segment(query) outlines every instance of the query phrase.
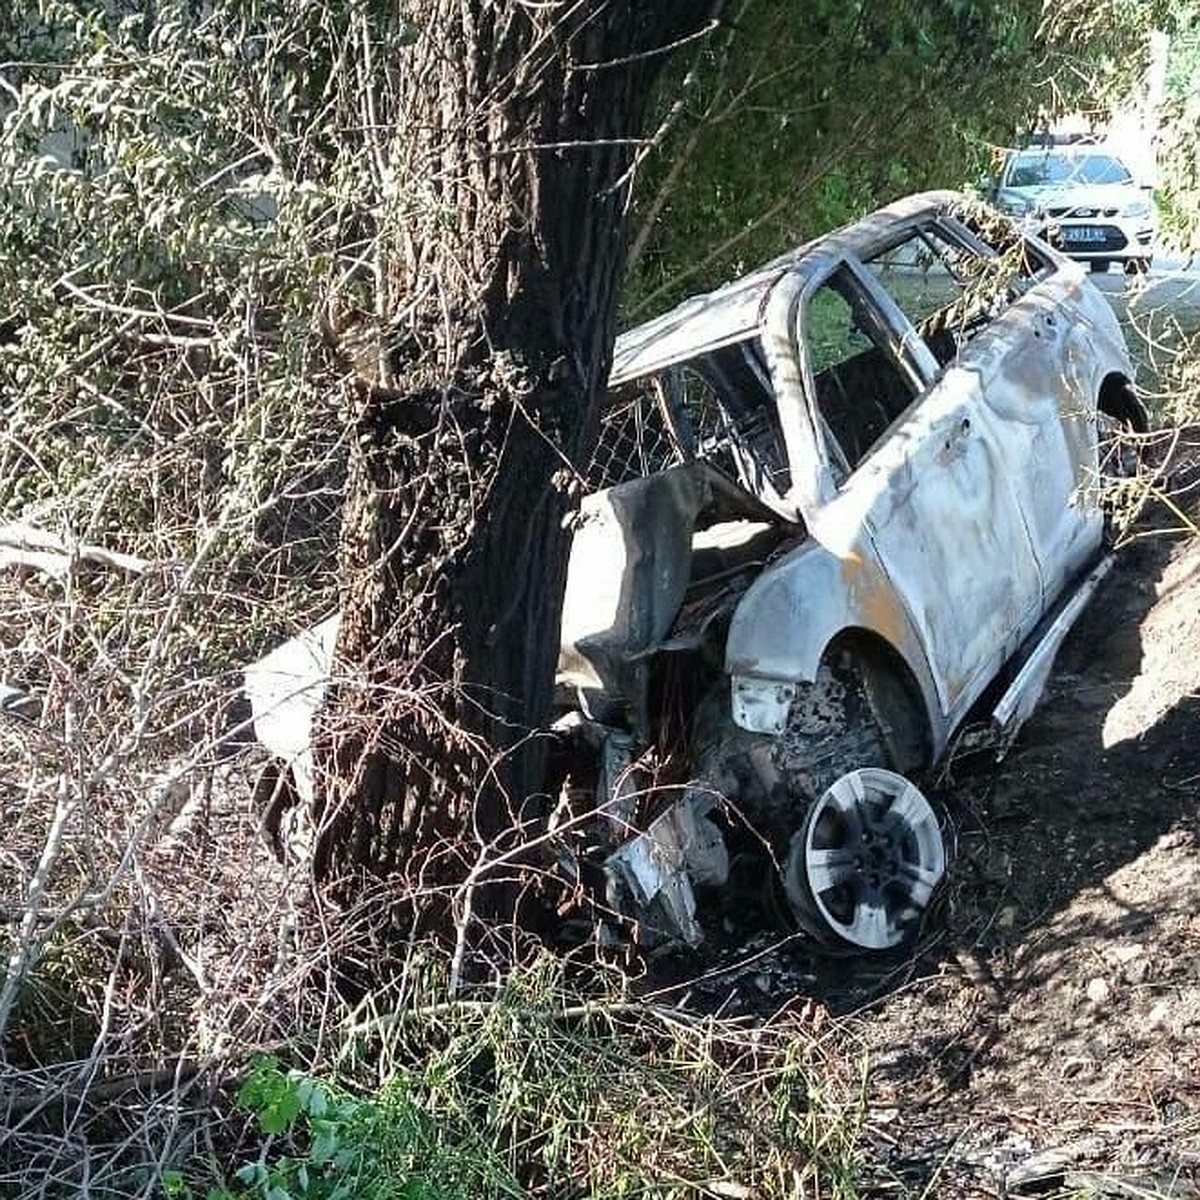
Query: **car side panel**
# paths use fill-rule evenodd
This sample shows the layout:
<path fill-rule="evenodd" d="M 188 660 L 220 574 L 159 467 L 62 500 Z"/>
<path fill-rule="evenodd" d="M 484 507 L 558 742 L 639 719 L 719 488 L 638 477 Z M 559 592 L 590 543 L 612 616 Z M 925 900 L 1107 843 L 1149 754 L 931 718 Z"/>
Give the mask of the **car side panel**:
<path fill-rule="evenodd" d="M 1102 379 L 1110 371 L 1126 374 L 1129 360 L 1105 327 L 1104 316 L 1086 301 L 1099 295 L 1085 282 L 1071 283 L 1072 267 L 1063 278 L 1053 278 L 1022 298 L 969 344 L 953 371 L 971 374 L 1001 435 L 1011 467 L 1008 481 L 1017 494 L 1043 581 L 1043 607 L 1050 608 L 1063 588 L 1096 558 L 1103 535 L 1103 517 L 1098 501 L 1096 401 Z"/>
<path fill-rule="evenodd" d="M 861 493 L 858 503 L 889 581 L 908 611 L 931 664 L 942 712 L 955 720 L 1038 621 L 1042 600 L 1041 578 L 1010 477 L 1016 468 L 1002 423 L 987 409 L 969 373 L 947 373 L 848 488 Z"/>
<path fill-rule="evenodd" d="M 736 684 L 740 679 L 801 683 L 814 682 L 824 652 L 840 633 L 850 630 L 870 630 L 898 652 L 917 682 L 923 696 L 935 754 L 941 750 L 949 731 L 940 709 L 937 690 L 916 629 L 875 556 L 874 549 L 861 523 L 826 521 L 820 530 L 810 530 L 810 539 L 765 570 L 752 585 L 734 612 L 726 643 L 726 670 Z"/>

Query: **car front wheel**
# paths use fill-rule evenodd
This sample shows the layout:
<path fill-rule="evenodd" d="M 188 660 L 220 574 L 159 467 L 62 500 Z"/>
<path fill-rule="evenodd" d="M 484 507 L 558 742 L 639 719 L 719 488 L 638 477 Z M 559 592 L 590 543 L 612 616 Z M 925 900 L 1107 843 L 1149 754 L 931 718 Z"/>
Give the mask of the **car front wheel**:
<path fill-rule="evenodd" d="M 785 890 L 800 926 L 821 941 L 832 940 L 860 951 L 885 951 L 903 944 L 915 933 L 946 870 L 945 844 L 935 810 L 913 782 L 894 772 L 880 768 L 859 768 L 838 778 L 813 805 L 803 825 L 793 839 L 784 873 Z"/>

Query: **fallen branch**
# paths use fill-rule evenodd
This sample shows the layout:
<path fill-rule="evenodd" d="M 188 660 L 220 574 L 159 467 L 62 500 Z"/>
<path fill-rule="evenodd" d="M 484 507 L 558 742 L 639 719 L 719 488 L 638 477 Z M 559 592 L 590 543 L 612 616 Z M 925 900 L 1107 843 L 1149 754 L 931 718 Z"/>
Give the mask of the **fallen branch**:
<path fill-rule="evenodd" d="M 87 543 L 69 543 L 60 536 L 24 523 L 13 523 L 0 527 L 0 567 L 23 567 L 44 572 L 60 579 L 69 574 L 76 562 L 86 561 L 136 574 L 143 574 L 155 565 L 151 560 L 110 550 Z"/>
<path fill-rule="evenodd" d="M 202 1077 L 210 1076 L 226 1087 L 239 1083 L 250 1069 L 255 1055 L 276 1054 L 287 1051 L 290 1043 L 282 1040 L 233 1050 L 216 1051 L 207 1061 L 192 1060 L 181 1056 L 169 1066 L 152 1068 L 97 1081 L 65 1084 L 58 1080 L 49 1080 L 24 1092 L 18 1082 L 20 1071 L 0 1078 L 5 1098 L 4 1111 L 9 1122 L 9 1132 L 14 1132 L 13 1124 L 52 1105 L 109 1104 L 132 1093 L 144 1098 L 149 1094 L 176 1093 Z"/>

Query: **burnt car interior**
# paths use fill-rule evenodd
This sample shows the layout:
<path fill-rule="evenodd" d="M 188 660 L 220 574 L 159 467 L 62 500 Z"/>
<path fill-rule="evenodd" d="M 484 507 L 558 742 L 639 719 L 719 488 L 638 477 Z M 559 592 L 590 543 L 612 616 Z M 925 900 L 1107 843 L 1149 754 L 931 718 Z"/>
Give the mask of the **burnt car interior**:
<path fill-rule="evenodd" d="M 592 621 L 587 598 L 566 606 L 580 621 L 564 621 L 564 639 L 572 644 L 567 674 L 573 687 L 585 687 L 592 672 L 607 682 L 605 690 L 631 697 L 632 726 L 643 727 L 649 655 L 697 648 L 732 610 L 762 566 L 805 535 L 804 527 L 784 499 L 792 484 L 775 395 L 757 336 L 720 346 L 613 388 L 601 422 L 600 438 L 586 477 L 591 496 L 583 504 L 586 525 L 575 537 L 601 555 L 615 532 L 622 547 L 622 610 Z M 598 712 L 602 697 L 588 697 L 588 707 Z"/>
<path fill-rule="evenodd" d="M 592 490 L 610 487 L 700 458 L 770 506 L 777 506 L 790 487 L 790 473 L 775 399 L 758 339 L 750 339 L 718 348 L 651 376 L 625 383 L 611 393 L 587 479 Z"/>
<path fill-rule="evenodd" d="M 785 546 L 804 536 L 803 526 L 782 500 L 792 483 L 775 398 L 757 337 L 721 346 L 612 389 L 602 420 L 599 441 L 586 475 L 591 497 L 583 506 L 592 526 L 619 530 L 625 548 L 626 589 L 647 598 L 638 605 L 629 604 L 603 628 L 576 628 L 575 652 L 602 674 L 616 678 L 653 652 L 697 647 L 713 623 L 728 615 L 756 572 Z M 623 655 L 631 661 L 628 669 L 617 662 Z"/>
<path fill-rule="evenodd" d="M 695 456 L 712 462 L 754 494 L 770 502 L 779 500 L 790 489 L 790 472 L 767 368 L 757 339 L 751 339 L 720 348 L 663 374 L 667 403 L 676 413 Z"/>
<path fill-rule="evenodd" d="M 671 428 L 657 381 L 640 379 L 627 384 L 609 393 L 597 445 L 586 473 L 588 492 L 594 492 L 662 471 L 687 460 L 677 430 Z"/>

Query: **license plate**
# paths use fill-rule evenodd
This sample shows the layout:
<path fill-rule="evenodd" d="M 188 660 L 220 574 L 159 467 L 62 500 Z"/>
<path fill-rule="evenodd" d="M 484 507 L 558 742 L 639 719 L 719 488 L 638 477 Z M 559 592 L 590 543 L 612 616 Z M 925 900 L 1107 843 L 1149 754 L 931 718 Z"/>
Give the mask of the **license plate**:
<path fill-rule="evenodd" d="M 1067 226 L 1061 227 L 1061 237 L 1063 241 L 1079 243 L 1103 243 L 1106 239 L 1105 230 L 1096 227 L 1080 226 Z"/>

